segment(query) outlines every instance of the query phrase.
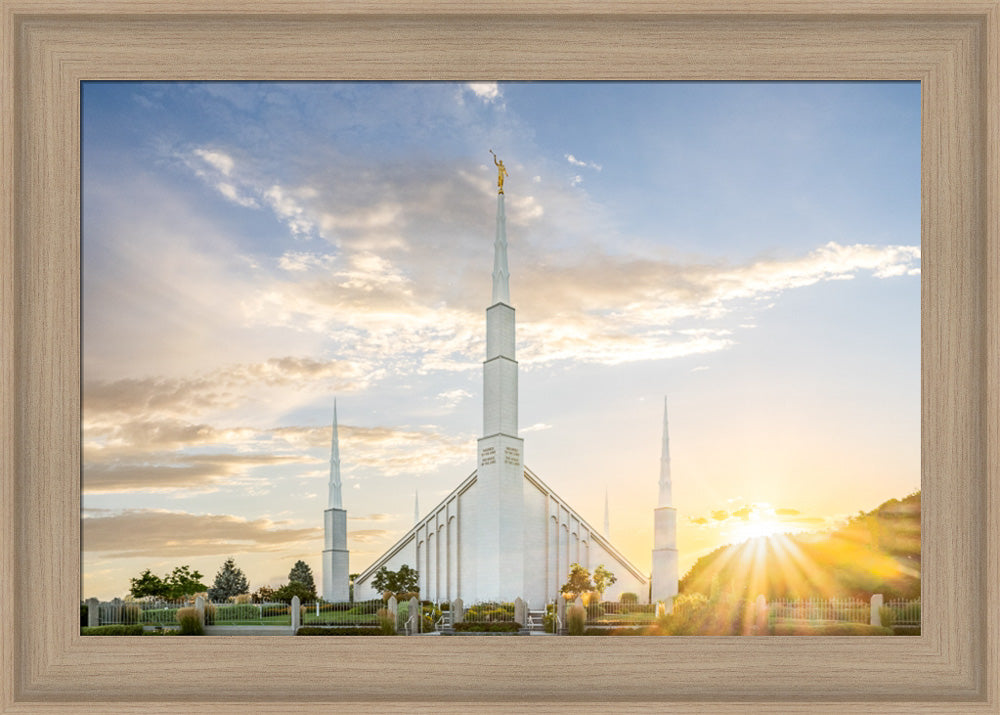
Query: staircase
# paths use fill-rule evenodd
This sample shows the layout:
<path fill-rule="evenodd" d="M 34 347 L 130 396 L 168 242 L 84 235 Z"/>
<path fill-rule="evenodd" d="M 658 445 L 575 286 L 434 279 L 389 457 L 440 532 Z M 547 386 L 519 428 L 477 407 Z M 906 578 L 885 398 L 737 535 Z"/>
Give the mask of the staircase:
<path fill-rule="evenodd" d="M 435 624 L 435 630 L 444 633 L 449 633 L 453 632 L 451 610 L 447 611 L 443 611 L 441 618 L 439 618 Z"/>
<path fill-rule="evenodd" d="M 544 625 L 545 609 L 540 610 L 528 610 L 527 623 L 523 624 L 526 630 L 530 632 L 544 632 Z"/>

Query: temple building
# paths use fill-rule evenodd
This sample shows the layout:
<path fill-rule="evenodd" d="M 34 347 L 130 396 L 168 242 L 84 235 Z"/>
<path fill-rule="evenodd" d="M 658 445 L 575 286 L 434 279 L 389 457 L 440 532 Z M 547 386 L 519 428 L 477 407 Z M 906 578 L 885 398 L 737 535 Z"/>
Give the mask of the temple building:
<path fill-rule="evenodd" d="M 535 608 L 556 598 L 574 562 L 592 570 L 602 564 L 618 578 L 603 596 L 612 601 L 624 592 L 634 592 L 646 603 L 650 594 L 650 579 L 612 544 L 608 536 L 609 518 L 606 501 L 604 530 L 593 527 L 526 465 L 524 439 L 518 435 L 518 366 L 515 353 L 515 311 L 510 300 L 503 163 L 494 159 L 499 171 L 491 303 L 486 310 L 486 354 L 483 366 L 483 430 L 478 442 L 476 467 L 451 493 L 421 516 L 415 502 L 415 523 L 403 537 L 354 579 L 355 600 L 378 597 L 371 580 L 383 566 L 394 572 L 405 564 L 418 570 L 421 598 L 440 601 L 461 597 L 466 604 L 484 601 L 512 601 L 519 596 Z M 659 507 L 655 510 L 656 538 L 653 555 L 653 590 L 656 598 L 669 597 L 677 593 L 677 553 L 674 540 L 675 512 L 669 504 L 669 459 L 664 422 L 664 465 L 661 469 Z M 346 516 L 340 501 L 339 459 L 335 426 L 331 468 L 330 507 L 326 512 L 326 550 L 324 554 L 324 598 L 342 593 L 347 573 Z"/>

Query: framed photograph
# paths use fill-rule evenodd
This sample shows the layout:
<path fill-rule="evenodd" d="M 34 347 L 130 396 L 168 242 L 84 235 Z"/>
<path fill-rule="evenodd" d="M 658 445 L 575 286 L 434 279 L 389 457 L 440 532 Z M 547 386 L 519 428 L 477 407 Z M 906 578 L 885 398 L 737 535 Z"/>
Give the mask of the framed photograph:
<path fill-rule="evenodd" d="M 3 122 L 2 383 L 0 646 L 3 711 L 124 712 L 133 709 L 292 712 L 321 708 L 357 712 L 576 709 L 587 704 L 614 709 L 732 712 L 765 711 L 994 712 L 998 705 L 997 629 L 1000 618 L 997 513 L 997 353 L 996 258 L 1000 236 L 1000 67 L 998 2 L 729 5 L 719 2 L 552 6 L 525 3 L 466 8 L 435 2 L 370 6 L 90 3 L 85 15 L 55 3 L 14 3 L 2 6 Z M 814 636 L 623 638 L 125 638 L 81 637 L 77 609 L 86 569 L 81 563 L 81 516 L 99 520 L 128 507 L 83 496 L 80 474 L 90 458 L 102 483 L 117 488 L 116 459 L 150 459 L 121 435 L 87 422 L 86 370 L 102 367 L 97 382 L 106 389 L 123 370 L 106 355 L 88 359 L 84 334 L 99 327 L 81 308 L 89 287 L 82 271 L 96 251 L 81 241 L 81 227 L 112 203 L 167 216 L 176 204 L 160 180 L 161 206 L 138 206 L 129 190 L 153 174 L 132 173 L 114 153 L 116 139 L 144 131 L 141 122 L 162 119 L 177 141 L 156 155 L 236 207 L 265 209 L 297 240 L 328 239 L 323 230 L 348 232 L 373 216 L 312 223 L 302 209 L 312 198 L 300 183 L 294 196 L 268 167 L 240 164 L 239 141 L 221 146 L 166 120 L 171 97 L 147 90 L 156 83 L 203 92 L 227 92 L 228 131 L 255 142 L 251 120 L 237 81 L 286 82 L 268 101 L 271 108 L 322 104 L 296 93 L 319 82 L 430 82 L 460 104 L 494 108 L 505 91 L 531 91 L 519 81 L 732 81 L 760 90 L 777 82 L 919 83 L 920 243 L 860 262 L 885 278 L 919 272 L 920 635 L 902 638 Z M 488 194 L 497 211 L 492 286 L 487 342 L 502 358 L 507 302 L 521 307 L 515 291 L 507 292 L 506 220 L 530 236 L 532 212 L 514 191 L 528 165 L 500 149 L 460 176 L 471 191 Z M 421 592 L 441 602 L 453 598 L 449 498 L 426 514 L 415 504 L 411 543 Z M 510 464 L 544 494 L 546 476 L 523 471 L 517 427 L 499 397 L 512 378 L 499 371 L 493 393 L 487 367 L 485 421 L 477 461 L 481 482 Z M 565 150 L 561 172 L 529 171 L 536 188 L 557 175 L 566 187 L 545 197 L 551 207 L 590 182 L 598 187 L 601 164 L 582 150 Z M 748 502 L 701 518 L 733 522 L 737 537 L 765 536 L 786 525 L 790 509 Z M 321 591 L 338 599 L 336 521 L 342 508 L 339 463 L 320 490 L 328 507 Z M 652 583 L 624 557 L 614 563 L 620 590 L 652 592 L 674 556 L 657 520 Z M 246 269 L 254 280 L 307 271 L 335 256 L 291 245 L 273 253 L 274 272 Z M 141 554 L 144 527 L 107 519 L 101 539 L 131 543 L 122 553 Z M 400 566 L 372 527 L 371 568 L 355 579 L 358 588 L 377 589 L 376 565 Z M 125 306 L 143 279 L 123 261 L 104 298 Z M 605 534 L 589 523 L 574 552 L 619 557 Z M 100 201 L 86 200 L 82 176 L 99 149 L 105 150 Z M 400 239 L 374 230 L 341 256 L 362 283 L 366 241 Z M 328 187 L 346 185 L 346 177 L 321 173 L 321 157 L 284 155 Z M 266 436 L 313 448 L 317 435 L 284 430 Z M 670 467 L 660 474 L 660 509 L 670 508 Z M 910 129 L 901 125 L 883 130 L 882 142 L 898 141 Z M 311 425 L 316 403 L 287 407 Z M 257 305 L 270 330 L 282 306 Z M 420 500 L 427 510 L 443 498 L 438 485 Z M 371 105 L 397 106 L 407 98 L 380 95 Z M 444 401 L 468 396 L 463 389 L 433 391 Z M 521 588 L 551 597 L 549 580 Z M 84 133 L 94 115 L 103 121 L 101 136 Z M 543 113 L 541 94 L 519 104 Z M 177 514 L 149 502 L 145 514 Z M 552 548 L 562 555 L 556 514 Z M 93 459 L 95 444 L 115 460 Z M 433 261 L 421 263 L 433 285 Z M 479 565 L 480 585 L 492 577 Z"/>

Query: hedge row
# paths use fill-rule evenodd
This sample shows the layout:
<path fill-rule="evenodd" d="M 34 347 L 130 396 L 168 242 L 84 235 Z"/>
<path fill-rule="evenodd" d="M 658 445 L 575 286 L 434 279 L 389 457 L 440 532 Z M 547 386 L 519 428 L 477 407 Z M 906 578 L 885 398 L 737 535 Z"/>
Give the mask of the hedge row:
<path fill-rule="evenodd" d="M 509 621 L 502 621 L 500 622 L 461 622 L 453 625 L 453 630 L 463 632 L 516 632 L 522 629 L 521 624 Z"/>
<path fill-rule="evenodd" d="M 105 625 L 107 626 L 87 627 L 81 627 L 81 635 L 86 636 L 142 636 L 144 630 L 142 625 Z"/>
<path fill-rule="evenodd" d="M 649 635 L 649 628 L 644 626 L 636 627 L 600 628 L 586 628 L 583 635 L 590 636 L 628 636 Z"/>
<path fill-rule="evenodd" d="M 893 635 L 893 630 L 887 627 L 873 626 L 866 624 L 846 622 L 818 625 L 790 623 L 774 623 L 772 634 L 777 636 L 790 635 L 812 635 L 835 636 L 874 635 L 872 636 Z"/>
<path fill-rule="evenodd" d="M 345 627 L 329 628 L 309 626 L 304 626 L 297 630 L 296 635 L 303 636 L 374 636 L 385 635 L 379 627 Z"/>

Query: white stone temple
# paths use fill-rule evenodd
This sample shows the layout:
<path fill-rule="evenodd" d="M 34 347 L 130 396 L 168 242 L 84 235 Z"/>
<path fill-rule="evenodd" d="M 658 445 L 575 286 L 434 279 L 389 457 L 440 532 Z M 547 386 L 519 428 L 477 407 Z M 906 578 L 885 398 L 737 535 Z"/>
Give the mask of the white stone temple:
<path fill-rule="evenodd" d="M 624 592 L 635 592 L 643 603 L 649 598 L 649 579 L 612 544 L 607 536 L 608 520 L 606 515 L 604 533 L 592 526 L 525 465 L 524 440 L 518 436 L 518 366 L 515 356 L 515 309 L 510 305 L 505 206 L 502 180 L 506 174 L 500 161 L 491 305 L 486 310 L 486 358 L 484 362 L 483 436 L 478 440 L 477 467 L 449 495 L 422 516 L 418 515 L 409 531 L 355 579 L 355 600 L 378 597 L 370 581 L 383 566 L 394 572 L 405 564 L 418 570 L 421 598 L 440 601 L 461 597 L 466 604 L 484 601 L 513 601 L 519 596 L 535 608 L 556 598 L 574 562 L 592 570 L 602 564 L 618 578 L 603 596 L 611 601 Z"/>
<path fill-rule="evenodd" d="M 336 602 L 349 601 L 349 575 L 347 539 L 347 512 L 343 507 L 342 498 L 338 430 L 336 404 L 335 400 L 332 429 L 328 507 L 324 513 L 325 538 L 322 559 L 322 598 L 327 601 Z"/>
<path fill-rule="evenodd" d="M 672 504 L 672 485 L 671 481 L 667 406 L 666 397 L 664 403 L 663 435 L 658 505 L 654 511 L 654 547 L 652 553 L 651 596 L 653 601 L 665 601 L 671 604 L 678 591 L 678 552 L 676 546 L 676 510 Z"/>

